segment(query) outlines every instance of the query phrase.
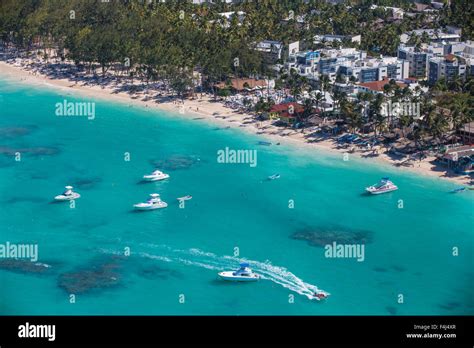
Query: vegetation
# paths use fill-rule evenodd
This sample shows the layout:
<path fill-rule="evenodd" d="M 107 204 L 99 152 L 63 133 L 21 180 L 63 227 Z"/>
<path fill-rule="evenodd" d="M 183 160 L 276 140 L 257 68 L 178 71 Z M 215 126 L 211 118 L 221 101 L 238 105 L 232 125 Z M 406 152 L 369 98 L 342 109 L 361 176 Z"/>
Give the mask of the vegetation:
<path fill-rule="evenodd" d="M 48 60 L 56 53 L 63 59 L 70 59 L 90 73 L 104 75 L 109 71 L 127 78 L 141 77 L 146 81 L 164 81 L 181 97 L 194 88 L 196 70 L 202 74 L 204 86 L 216 93 L 214 84 L 235 77 L 277 77 L 276 86 L 284 89 L 297 100 L 307 91 L 312 96 L 304 102 L 305 112 L 300 116 L 304 119 L 309 116 L 314 106 L 318 107 L 324 100 L 323 94 L 311 94 L 313 88 L 306 79 L 293 71 L 282 71 L 278 74 L 271 70 L 262 53 L 254 49 L 257 42 L 268 39 L 281 41 L 286 45 L 294 41 L 300 41 L 303 48 L 315 48 L 314 34 L 362 34 L 362 41 L 359 48 L 373 55 L 395 55 L 401 33 L 414 29 L 454 25 L 462 28 L 464 39 L 472 38 L 473 30 L 472 16 L 473 2 L 468 0 L 453 0 L 431 19 L 424 13 L 398 20 L 390 19 L 390 13 L 382 8 L 371 9 L 371 5 L 394 6 L 410 9 L 413 4 L 407 0 L 380 0 L 348 1 L 344 4 L 333 5 L 317 0 L 304 1 L 274 0 L 246 1 L 233 6 L 223 3 L 196 5 L 186 1 L 108 0 L 1 0 L 0 5 L 0 39 L 5 46 L 13 46 L 29 51 L 38 50 Z M 473 119 L 473 79 L 462 81 L 458 79 L 447 83 L 441 79 L 428 93 L 415 92 L 392 83 L 387 86 L 383 95 L 360 94 L 356 100 L 349 100 L 348 96 L 332 89 L 327 76 L 321 76 L 319 90 L 331 93 L 338 113 L 353 132 L 368 124 L 376 135 L 397 127 L 401 128 L 403 136 L 410 137 L 418 142 L 427 137 L 436 138 L 440 143 L 448 130 L 456 130 L 465 122 Z M 380 111 L 383 102 L 397 102 L 418 100 L 423 106 L 420 120 L 408 116 L 388 121 Z M 272 101 L 262 98 L 254 108 L 261 115 L 271 107 Z M 226 11 L 243 11 L 246 15 L 225 17 L 219 14 Z M 418 45 L 426 41 L 426 37 L 411 37 L 411 43 Z M 228 88 L 219 90 L 219 96 L 226 97 L 231 93 Z M 357 44 L 343 41 L 344 45 L 357 46 Z M 450 110 L 448 115 L 440 113 L 442 109 Z M 329 45 L 340 46 L 337 42 Z"/>

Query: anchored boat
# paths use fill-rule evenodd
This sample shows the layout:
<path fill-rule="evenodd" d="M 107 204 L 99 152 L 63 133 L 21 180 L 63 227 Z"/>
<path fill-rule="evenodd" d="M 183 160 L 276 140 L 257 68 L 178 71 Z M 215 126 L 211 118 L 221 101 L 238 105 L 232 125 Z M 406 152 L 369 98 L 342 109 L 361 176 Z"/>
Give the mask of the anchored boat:
<path fill-rule="evenodd" d="M 81 197 L 81 196 L 79 193 L 73 192 L 73 187 L 71 186 L 65 186 L 66 191 L 61 194 L 56 196 L 55 197 L 54 199 L 58 201 L 68 201 L 77 199 Z"/>
<path fill-rule="evenodd" d="M 132 206 L 137 210 L 151 210 L 163 208 L 165 208 L 169 205 L 166 202 L 162 201 L 159 194 L 153 193 L 155 194 L 150 194 L 150 198 L 147 202 L 139 203 Z"/>
<path fill-rule="evenodd" d="M 394 183 L 390 181 L 388 177 L 384 177 L 386 178 L 382 178 L 382 179 L 379 183 L 366 188 L 366 191 L 370 193 L 371 194 L 379 194 L 391 192 L 397 190 L 398 190 L 398 188 Z"/>
<path fill-rule="evenodd" d="M 148 175 L 144 175 L 143 178 L 144 181 L 158 181 L 163 180 L 169 178 L 169 175 L 158 170 L 155 170 L 155 171 Z"/>

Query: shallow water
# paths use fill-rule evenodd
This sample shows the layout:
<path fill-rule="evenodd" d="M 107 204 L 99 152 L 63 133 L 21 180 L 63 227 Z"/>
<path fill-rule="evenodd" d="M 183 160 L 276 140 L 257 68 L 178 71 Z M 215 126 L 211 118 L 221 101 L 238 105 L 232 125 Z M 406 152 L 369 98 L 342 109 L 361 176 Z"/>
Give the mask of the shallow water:
<path fill-rule="evenodd" d="M 449 194 L 455 184 L 413 174 L 364 160 L 343 161 L 341 156 L 288 146 L 258 146 L 258 137 L 231 129 L 215 130 L 215 125 L 173 114 L 96 100 L 96 118 L 54 116 L 55 104 L 63 101 L 65 94 L 0 80 L 0 149 L 0 214 L 0 243 L 37 243 L 39 248 L 38 267 L 0 263 L 0 314 L 240 314 L 347 315 L 473 314 L 473 191 Z M 354 258 L 326 258 L 321 242 L 327 240 L 328 231 L 334 231 L 335 240 L 357 242 L 357 231 L 365 231 L 360 240 L 365 246 L 365 261 L 359 262 Z M 264 279 L 258 283 L 231 284 L 216 280 L 217 271 L 234 268 L 246 260 Z M 257 165 L 217 163 L 217 151 L 225 148 L 258 150 Z M 363 188 L 388 175 L 400 187 L 400 191 L 378 196 L 364 196 Z M 159 193 L 170 207 L 159 211 L 136 213 L 132 211 L 132 204 L 145 200 L 153 191 Z M 52 203 L 52 198 L 68 184 L 73 184 L 82 196 L 72 210 L 67 203 Z M 170 174 L 169 181 L 140 184 L 141 175 L 152 171 L 155 165 Z M 332 295 L 324 302 L 309 301 L 308 296 L 319 287 Z M 194 197 L 181 209 L 176 198 L 189 194 Z M 307 231 L 314 240 L 292 238 L 297 231 Z M 276 172 L 282 177 L 268 182 L 267 177 Z M 21 162 L 13 160 L 15 151 L 22 152 Z M 74 305 L 69 302 L 72 291 L 77 296 Z M 459 248 L 459 256 L 453 256 L 453 247 Z M 127 152 L 131 161 L 124 161 Z M 398 302 L 401 293 L 404 303 Z"/>

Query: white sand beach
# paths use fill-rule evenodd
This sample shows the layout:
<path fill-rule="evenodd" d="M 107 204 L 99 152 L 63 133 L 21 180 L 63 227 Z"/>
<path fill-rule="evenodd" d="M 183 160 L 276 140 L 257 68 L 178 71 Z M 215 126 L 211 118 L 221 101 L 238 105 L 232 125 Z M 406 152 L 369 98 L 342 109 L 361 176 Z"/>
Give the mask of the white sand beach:
<path fill-rule="evenodd" d="M 98 98 L 120 102 L 133 106 L 139 106 L 147 108 L 156 108 L 175 112 L 178 117 L 188 117 L 195 120 L 200 119 L 218 124 L 222 126 L 241 129 L 248 132 L 261 135 L 262 139 L 273 143 L 292 144 L 296 146 L 304 146 L 315 150 L 336 151 L 341 153 L 341 159 L 348 150 L 336 148 L 336 142 L 331 139 L 312 141 L 308 138 L 309 130 L 304 131 L 279 127 L 272 125 L 272 121 L 256 121 L 252 115 L 238 112 L 227 107 L 221 102 L 215 101 L 211 95 L 197 94 L 195 99 L 186 99 L 182 101 L 175 98 L 157 98 L 157 91 L 131 93 L 117 90 L 113 85 L 93 85 L 74 81 L 64 78 L 50 78 L 35 71 L 30 70 L 19 64 L 15 65 L 0 61 L 0 74 L 5 78 L 33 85 L 50 87 L 92 98 Z M 435 157 L 427 157 L 422 160 L 412 161 L 410 166 L 401 165 L 405 159 L 396 160 L 389 156 L 386 148 L 378 147 L 376 156 L 372 155 L 372 151 L 356 150 L 349 156 L 367 157 L 367 161 L 381 161 L 392 165 L 404 170 L 441 179 L 445 179 L 464 185 L 470 184 L 470 177 L 466 175 L 459 175 L 441 170 L 433 163 Z"/>

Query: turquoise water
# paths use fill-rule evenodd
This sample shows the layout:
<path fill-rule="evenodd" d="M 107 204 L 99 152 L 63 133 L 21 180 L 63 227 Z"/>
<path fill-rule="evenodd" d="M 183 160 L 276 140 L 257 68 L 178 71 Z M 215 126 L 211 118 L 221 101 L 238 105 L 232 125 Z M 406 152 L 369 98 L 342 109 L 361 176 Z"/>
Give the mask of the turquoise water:
<path fill-rule="evenodd" d="M 446 193 L 457 184 L 419 176 L 365 160 L 344 161 L 338 156 L 287 146 L 257 146 L 258 138 L 238 130 L 224 129 L 178 115 L 96 100 L 96 119 L 54 116 L 55 103 L 74 99 L 63 92 L 28 86 L 5 80 L 0 82 L 0 243 L 38 243 L 40 264 L 33 265 L 0 263 L 0 314 L 224 314 L 355 315 L 474 314 L 473 287 L 473 191 L 456 194 Z M 365 237 L 365 261 L 359 262 L 353 258 L 325 258 L 323 247 L 290 237 L 296 232 L 312 231 L 323 239 L 329 229 L 349 237 L 361 232 Z M 253 269 L 266 278 L 256 283 L 230 284 L 215 279 L 218 271 L 235 268 L 241 260 L 249 261 Z M 258 150 L 257 165 L 216 163 L 216 152 L 225 148 Z M 144 200 L 151 192 L 158 192 L 169 205 L 168 209 L 134 214 L 131 205 Z M 363 188 L 388 174 L 401 190 L 380 196 L 363 196 Z M 71 183 L 82 196 L 72 209 L 68 203 L 52 204 L 52 198 Z M 155 164 L 172 176 L 168 181 L 140 184 L 140 176 L 153 170 Z M 317 287 L 331 293 L 330 299 L 322 302 L 311 301 L 306 297 Z M 181 209 L 175 198 L 190 194 L 194 198 Z M 266 176 L 281 173 L 280 180 L 266 181 Z M 16 150 L 22 152 L 21 162 L 13 161 Z M 453 247 L 458 247 L 459 255 L 453 256 Z M 130 161 L 123 160 L 126 152 L 130 153 Z M 70 294 L 75 294 L 75 303 L 70 303 Z M 237 246 L 240 256 L 233 256 Z M 132 254 L 124 256 L 127 247 Z"/>

